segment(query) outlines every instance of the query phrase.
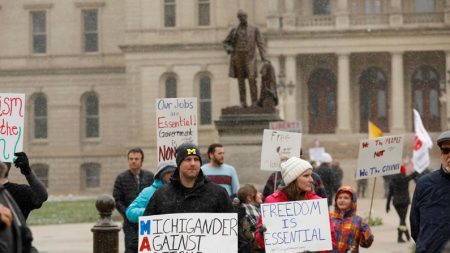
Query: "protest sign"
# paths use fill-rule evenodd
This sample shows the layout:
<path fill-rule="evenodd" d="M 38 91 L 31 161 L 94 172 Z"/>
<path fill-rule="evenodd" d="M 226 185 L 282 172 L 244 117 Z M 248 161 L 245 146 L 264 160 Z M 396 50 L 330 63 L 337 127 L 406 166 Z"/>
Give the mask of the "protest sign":
<path fill-rule="evenodd" d="M 325 153 L 325 148 L 323 147 L 316 147 L 314 148 L 309 148 L 309 156 L 311 161 L 315 161 L 319 163 L 320 163 L 324 153 Z"/>
<path fill-rule="evenodd" d="M 262 223 L 266 226 L 267 230 L 264 234 L 265 249 L 267 253 L 273 252 L 294 253 L 308 251 L 332 250 L 332 242 L 327 199 L 316 199 L 312 200 L 272 203 L 261 204 L 261 209 Z"/>
<path fill-rule="evenodd" d="M 361 140 L 357 165 L 356 179 L 367 178 L 395 174 L 399 173 L 402 159 L 403 143 L 403 136 L 399 135 L 395 136 L 388 136 L 370 139 Z"/>
<path fill-rule="evenodd" d="M 189 142 L 197 144 L 198 140 L 197 119 L 197 98 L 165 98 L 156 100 L 156 112 L 157 150 L 158 162 L 165 161 L 175 161 L 176 148 L 183 143 Z"/>
<path fill-rule="evenodd" d="M 294 132 L 301 133 L 302 131 L 301 122 L 299 121 L 274 121 L 269 123 L 269 128 L 272 130 L 279 130 L 287 132 Z"/>
<path fill-rule="evenodd" d="M 238 253 L 238 242 L 237 238 L 238 232 L 238 222 L 236 213 L 181 213 L 179 214 L 171 214 L 139 217 L 139 244 L 138 248 L 139 252 L 161 253 L 170 252 L 176 253 L 199 252 L 230 253 Z"/>
<path fill-rule="evenodd" d="M 301 146 L 301 134 L 297 133 L 278 131 L 265 129 L 263 135 L 263 139 L 261 157 L 261 165 L 259 169 L 269 171 L 279 171 L 280 159 L 282 156 L 290 157 L 294 156 L 299 158 Z"/>
<path fill-rule="evenodd" d="M 13 162 L 14 154 L 15 152 L 19 152 L 23 150 L 24 123 L 25 103 L 25 94 L 0 93 L 0 143 L 1 161 L 6 162 Z"/>

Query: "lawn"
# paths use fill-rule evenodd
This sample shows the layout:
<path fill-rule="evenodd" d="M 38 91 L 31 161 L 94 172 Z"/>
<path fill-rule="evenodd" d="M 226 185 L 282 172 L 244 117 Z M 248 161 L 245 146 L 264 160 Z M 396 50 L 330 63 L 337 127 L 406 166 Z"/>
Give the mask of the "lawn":
<path fill-rule="evenodd" d="M 63 201 L 49 201 L 45 202 L 41 208 L 36 210 L 32 211 L 27 221 L 28 225 L 43 225 L 54 224 L 77 223 L 94 223 L 98 221 L 99 215 L 95 205 L 96 200 L 92 199 L 93 200 L 85 200 Z M 122 219 L 119 213 L 115 210 L 113 213 L 113 221 L 121 221 Z"/>

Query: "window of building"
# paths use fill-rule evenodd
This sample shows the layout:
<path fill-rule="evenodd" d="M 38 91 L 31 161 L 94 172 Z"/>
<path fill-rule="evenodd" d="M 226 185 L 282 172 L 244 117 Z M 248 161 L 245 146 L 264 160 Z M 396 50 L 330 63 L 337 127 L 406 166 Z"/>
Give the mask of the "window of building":
<path fill-rule="evenodd" d="M 200 98 L 199 102 L 200 110 L 200 124 L 202 125 L 211 124 L 212 120 L 212 111 L 211 90 L 211 80 L 208 76 L 204 76 L 200 78 L 199 96 Z"/>
<path fill-rule="evenodd" d="M 208 0 L 198 0 L 198 15 L 199 26 L 209 26 L 210 24 L 210 1 Z"/>
<path fill-rule="evenodd" d="M 33 101 L 33 111 L 34 133 L 34 138 L 37 139 L 46 139 L 47 137 L 47 100 L 44 94 L 39 94 L 37 95 L 36 95 Z"/>
<path fill-rule="evenodd" d="M 368 121 L 371 121 L 385 132 L 389 132 L 389 120 L 387 116 L 388 107 L 388 103 L 387 99 L 389 87 L 388 86 L 388 79 L 383 69 L 373 66 L 372 66 L 361 72 L 359 80 L 360 90 L 360 101 L 359 105 L 360 111 L 360 131 L 364 133 L 368 133 Z"/>
<path fill-rule="evenodd" d="M 171 75 L 172 76 L 168 76 L 165 82 L 165 97 L 168 98 L 176 98 L 177 96 L 177 81 L 175 76 Z"/>
<path fill-rule="evenodd" d="M 81 166 L 81 171 L 82 185 L 83 183 L 82 188 L 87 189 L 92 188 L 96 188 L 100 187 L 100 165 L 96 163 L 86 163 Z"/>
<path fill-rule="evenodd" d="M 430 66 L 425 65 L 417 67 L 413 74 L 411 79 L 413 91 L 414 108 L 418 111 L 421 116 L 424 127 L 429 131 L 437 132 L 441 130 L 441 107 L 439 102 L 440 92 L 440 87 L 441 79 L 439 75 L 437 70 Z"/>
<path fill-rule="evenodd" d="M 47 32 L 46 25 L 47 27 L 46 16 L 46 11 L 31 11 L 32 27 L 32 52 L 35 54 L 43 54 L 47 52 Z"/>
<path fill-rule="evenodd" d="M 415 0 L 415 11 L 418 12 L 434 12 L 435 10 L 435 0 Z"/>
<path fill-rule="evenodd" d="M 97 95 L 94 93 L 90 93 L 85 96 L 84 100 L 84 104 L 85 126 L 85 137 L 88 138 L 94 138 L 99 137 L 99 103 Z"/>
<path fill-rule="evenodd" d="M 49 172 L 49 166 L 45 164 L 34 164 L 32 165 L 31 166 L 32 170 L 34 171 L 37 177 L 44 185 L 47 189 L 49 186 L 49 180 L 48 176 Z"/>
<path fill-rule="evenodd" d="M 82 10 L 83 24 L 84 48 L 84 52 L 98 52 L 98 10 L 96 9 L 84 9 L 86 10 Z"/>
<path fill-rule="evenodd" d="M 331 11 L 330 2 L 329 0 L 313 0 L 313 14 L 316 15 L 329 15 Z"/>
<path fill-rule="evenodd" d="M 165 0 L 164 3 L 164 26 L 167 27 L 175 27 L 176 25 L 176 5 L 175 0 Z"/>

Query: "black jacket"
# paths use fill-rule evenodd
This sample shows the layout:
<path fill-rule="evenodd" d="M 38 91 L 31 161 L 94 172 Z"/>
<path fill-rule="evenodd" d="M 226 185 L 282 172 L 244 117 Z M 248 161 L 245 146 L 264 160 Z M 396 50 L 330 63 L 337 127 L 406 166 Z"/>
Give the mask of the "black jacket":
<path fill-rule="evenodd" d="M 36 176 L 33 172 L 26 176 L 29 185 L 23 184 L 19 184 L 8 182 L 3 185 L 8 191 L 14 199 L 21 211 L 26 220 L 28 218 L 29 214 L 32 210 L 40 208 L 45 201 L 47 200 L 48 196 L 47 190 L 40 180 Z"/>
<path fill-rule="evenodd" d="M 416 253 L 440 253 L 446 242 L 449 238 L 450 232 L 450 174 L 446 174 L 442 168 L 422 177 L 418 182 L 416 186 L 412 202 L 410 217 L 411 230 L 411 234 L 416 243 Z"/>
<path fill-rule="evenodd" d="M 127 222 L 126 214 L 125 213 L 126 209 L 138 195 L 143 189 L 149 186 L 153 183 L 153 173 L 145 170 L 141 170 L 139 176 L 140 185 L 139 190 L 137 184 L 136 177 L 132 174 L 130 170 L 127 170 L 118 175 L 115 181 L 113 192 L 113 196 L 115 200 L 117 209 L 124 219 L 125 222 Z"/>
<path fill-rule="evenodd" d="M 390 204 L 391 199 L 393 198 L 393 202 L 394 206 L 407 206 L 410 204 L 409 187 L 409 181 L 415 178 L 418 174 L 419 173 L 415 172 L 407 176 L 403 174 L 396 174 L 392 176 L 389 182 L 389 191 L 387 199 L 387 206 L 391 205 Z"/>
<path fill-rule="evenodd" d="M 152 215 L 176 213 L 222 213 L 233 212 L 233 208 L 227 192 L 224 188 L 212 182 L 200 171 L 193 188 L 185 188 L 181 183 L 179 176 L 179 168 L 174 173 L 170 183 L 164 186 L 155 192 L 146 208 L 144 215 Z"/>
<path fill-rule="evenodd" d="M 13 198 L 5 188 L 0 183 L 0 204 L 4 205 L 5 207 L 9 208 L 12 213 L 13 217 L 11 227 L 7 228 L 0 221 L 0 252 L 9 253 L 35 253 L 38 251 L 31 246 L 33 239 L 32 233 L 28 226 L 24 217 L 18 206 L 15 202 Z"/>

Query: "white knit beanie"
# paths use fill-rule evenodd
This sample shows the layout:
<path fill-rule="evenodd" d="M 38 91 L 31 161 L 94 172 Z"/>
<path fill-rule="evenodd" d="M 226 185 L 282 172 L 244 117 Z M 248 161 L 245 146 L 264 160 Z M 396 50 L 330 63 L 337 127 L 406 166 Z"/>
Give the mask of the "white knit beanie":
<path fill-rule="evenodd" d="M 321 157 L 321 162 L 324 163 L 331 163 L 333 160 L 330 154 L 328 153 L 323 153 Z"/>
<path fill-rule="evenodd" d="M 283 180 L 286 186 L 290 183 L 297 179 L 297 177 L 301 175 L 303 173 L 308 169 L 312 169 L 312 167 L 310 163 L 309 162 L 299 158 L 295 157 L 291 157 L 285 162 L 281 163 L 281 172 Z"/>

